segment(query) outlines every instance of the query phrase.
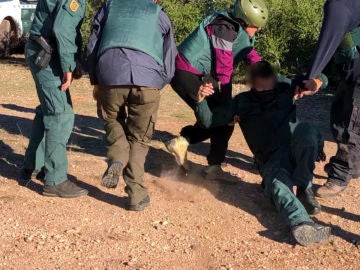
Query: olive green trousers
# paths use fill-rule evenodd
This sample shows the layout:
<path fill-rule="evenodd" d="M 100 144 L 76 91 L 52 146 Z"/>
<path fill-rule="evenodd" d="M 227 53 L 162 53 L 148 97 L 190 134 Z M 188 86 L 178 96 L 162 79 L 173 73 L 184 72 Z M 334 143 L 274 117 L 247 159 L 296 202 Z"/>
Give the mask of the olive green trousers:
<path fill-rule="evenodd" d="M 123 177 L 126 184 L 125 190 L 128 194 L 132 205 L 137 204 L 144 199 L 149 194 L 143 182 L 145 160 L 149 149 L 148 145 L 154 133 L 160 99 L 160 92 L 158 89 L 133 86 L 123 86 L 121 87 L 100 87 L 100 98 L 99 103 L 106 133 L 107 151 L 107 156 L 109 164 L 120 161 L 123 166 Z"/>

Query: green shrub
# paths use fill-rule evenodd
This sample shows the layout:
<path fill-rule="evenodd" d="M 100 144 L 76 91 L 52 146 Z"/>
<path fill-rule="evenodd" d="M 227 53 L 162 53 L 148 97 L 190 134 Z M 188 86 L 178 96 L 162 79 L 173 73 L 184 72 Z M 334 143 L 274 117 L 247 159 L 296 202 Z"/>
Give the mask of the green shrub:
<path fill-rule="evenodd" d="M 267 60 L 277 65 L 282 73 L 287 74 L 296 73 L 304 70 L 307 65 L 317 39 L 322 19 L 322 8 L 325 0 L 266 0 L 269 10 L 269 22 L 266 28 L 259 33 L 257 37 L 256 47 L 262 57 Z M 205 16 L 216 10 L 229 10 L 234 0 L 215 0 L 211 1 L 199 0 L 160 0 L 159 2 L 164 8 L 171 20 L 174 30 L 176 40 L 178 44 L 186 38 L 186 36 L 194 30 Z M 85 44 L 87 42 L 90 31 L 90 22 L 93 15 L 101 4 L 101 0 L 89 0 L 87 6 L 86 17 L 82 29 Z M 237 68 L 237 75 L 243 75 L 243 65 Z"/>
<path fill-rule="evenodd" d="M 307 65 L 318 37 L 322 19 L 322 13 L 324 0 L 268 0 L 269 12 L 269 22 L 265 29 L 258 35 L 257 40 L 256 47 L 261 55 L 267 60 L 279 66 L 281 72 L 288 74 L 304 70 Z"/>

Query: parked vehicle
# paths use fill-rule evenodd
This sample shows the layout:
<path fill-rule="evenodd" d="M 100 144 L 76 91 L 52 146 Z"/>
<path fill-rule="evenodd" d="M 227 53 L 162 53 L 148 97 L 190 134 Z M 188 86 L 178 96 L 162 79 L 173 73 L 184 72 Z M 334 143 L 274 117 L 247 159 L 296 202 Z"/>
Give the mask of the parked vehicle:
<path fill-rule="evenodd" d="M 9 57 L 11 50 L 17 48 L 25 43 L 29 36 L 29 32 L 36 8 L 37 0 L 0 0 L 0 57 Z"/>

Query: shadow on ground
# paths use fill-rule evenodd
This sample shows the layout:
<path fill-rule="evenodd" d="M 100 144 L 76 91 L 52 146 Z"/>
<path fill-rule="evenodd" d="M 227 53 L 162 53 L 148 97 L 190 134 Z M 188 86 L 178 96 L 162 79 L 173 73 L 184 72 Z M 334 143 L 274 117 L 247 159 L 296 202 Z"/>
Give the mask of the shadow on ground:
<path fill-rule="evenodd" d="M 103 141 L 103 125 L 102 120 L 94 117 L 76 114 L 75 117 L 75 123 L 73 131 L 68 144 L 68 150 L 75 152 L 80 152 L 102 157 L 105 156 L 105 147 Z M 0 114 L 0 127 L 9 133 L 15 135 L 22 135 L 29 139 L 31 131 L 32 120 L 29 119 L 11 115 Z M 19 112 L 35 114 L 35 110 L 30 108 L 19 106 L 12 104 L 1 104 L 1 107 Z"/>
<path fill-rule="evenodd" d="M 191 174 L 186 176 L 177 166 L 172 155 L 162 149 L 151 148 L 149 156 L 157 158 L 148 158 L 146 166 L 148 171 L 153 175 L 161 179 L 161 176 L 172 175 L 171 181 L 178 181 L 190 184 L 207 189 L 212 193 L 214 197 L 223 202 L 241 209 L 251 215 L 255 216 L 260 223 L 267 229 L 258 233 L 261 235 L 275 241 L 284 243 L 295 244 L 290 236 L 288 227 L 283 222 L 280 216 L 276 213 L 275 209 L 268 199 L 264 195 L 260 184 L 249 183 L 238 179 L 237 184 L 233 185 L 210 181 L 205 180 L 201 175 L 201 171 L 204 167 L 196 163 L 190 162 Z M 335 225 L 331 225 L 333 234 L 351 243 L 359 240 L 359 236 L 343 229 Z M 345 212 L 340 209 L 324 207 L 324 211 L 342 217 L 342 218 L 356 221 L 360 219 L 360 216 Z"/>
<path fill-rule="evenodd" d="M 18 57 L 13 56 L 9 57 L 5 59 L 1 59 L 0 62 L 1 64 L 5 63 L 3 64 L 9 64 L 17 66 L 27 66 L 26 62 L 24 57 Z"/>
<path fill-rule="evenodd" d="M 166 174 L 170 173 L 176 176 L 174 181 L 180 181 L 201 187 L 208 190 L 219 200 L 239 208 L 256 217 L 261 224 L 268 229 L 258 233 L 263 236 L 279 242 L 293 243 L 287 232 L 288 230 L 281 220 L 268 200 L 264 196 L 260 184 L 249 183 L 239 180 L 236 185 L 230 185 L 217 182 L 205 181 L 201 176 L 201 171 L 204 167 L 195 163 L 191 163 L 191 168 L 194 173 L 188 176 L 184 176 L 183 173 L 178 170 L 173 157 L 167 152 L 162 149 L 152 147 L 149 154 L 146 165 L 147 172 L 159 178 Z M 76 115 L 75 128 L 70 141 L 70 149 L 73 151 L 83 152 L 97 156 L 105 156 L 105 148 L 102 141 L 102 121 L 96 118 L 82 115 Z M 8 179 L 17 179 L 23 158 L 22 155 L 15 153 L 14 149 L 1 140 L 0 143 L 0 175 Z M 11 134 L 29 137 L 31 126 L 31 120 L 15 116 L 2 114 L 0 117 L 0 127 Z M 126 205 L 126 198 L 109 194 L 93 186 L 79 180 L 74 176 L 69 176 L 72 180 L 90 191 L 89 196 L 101 201 L 124 208 Z M 243 170 L 254 171 L 250 157 L 230 151 L 230 161 L 234 159 L 235 166 Z M 357 240 L 359 236 L 349 232 L 335 225 L 332 225 L 334 234 L 352 243 Z M 360 217 L 356 215 L 337 209 L 328 207 L 324 207 L 324 211 L 341 217 L 349 220 L 358 221 Z M 10 104 L 3 104 L 2 107 L 12 110 L 28 113 L 34 113 L 34 110 Z M 159 131 L 155 135 L 154 140 L 161 141 L 165 141 L 175 136 L 169 132 Z M 208 144 L 201 144 L 191 149 L 191 150 L 199 154 L 206 154 Z M 41 184 L 37 183 L 32 183 L 27 187 L 40 194 L 41 190 Z"/>

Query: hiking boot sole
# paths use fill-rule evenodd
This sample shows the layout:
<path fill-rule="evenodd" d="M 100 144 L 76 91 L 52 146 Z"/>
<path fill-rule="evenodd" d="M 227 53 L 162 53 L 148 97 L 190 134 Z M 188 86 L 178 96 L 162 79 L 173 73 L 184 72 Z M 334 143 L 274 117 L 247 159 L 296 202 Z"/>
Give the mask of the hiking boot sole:
<path fill-rule="evenodd" d="M 105 175 L 102 179 L 101 181 L 101 185 L 107 188 L 116 188 L 118 184 L 121 172 L 121 168 L 122 168 L 121 164 L 120 164 L 115 163 L 111 165 Z"/>
<path fill-rule="evenodd" d="M 315 194 L 317 197 L 322 198 L 329 198 L 334 197 L 343 192 L 346 188 L 345 186 L 344 188 L 339 191 L 334 193 L 330 193 L 324 194 L 318 192 L 318 190 Z"/>
<path fill-rule="evenodd" d="M 310 225 L 304 225 L 294 229 L 292 233 L 294 238 L 300 245 L 304 246 L 308 246 L 314 243 L 320 243 L 328 241 L 331 234 L 331 228 L 329 227 L 322 227 L 321 229 L 317 229 L 314 227 Z"/>
<path fill-rule="evenodd" d="M 61 195 L 56 193 L 52 193 L 44 191 L 42 193 L 43 196 L 51 197 L 68 198 L 75 198 L 88 195 L 88 191 L 84 191 L 80 193 L 74 194 L 65 194 Z"/>
<path fill-rule="evenodd" d="M 148 203 L 144 203 L 140 205 L 129 205 L 128 208 L 129 211 L 142 211 L 146 208 L 150 206 L 150 202 Z"/>

